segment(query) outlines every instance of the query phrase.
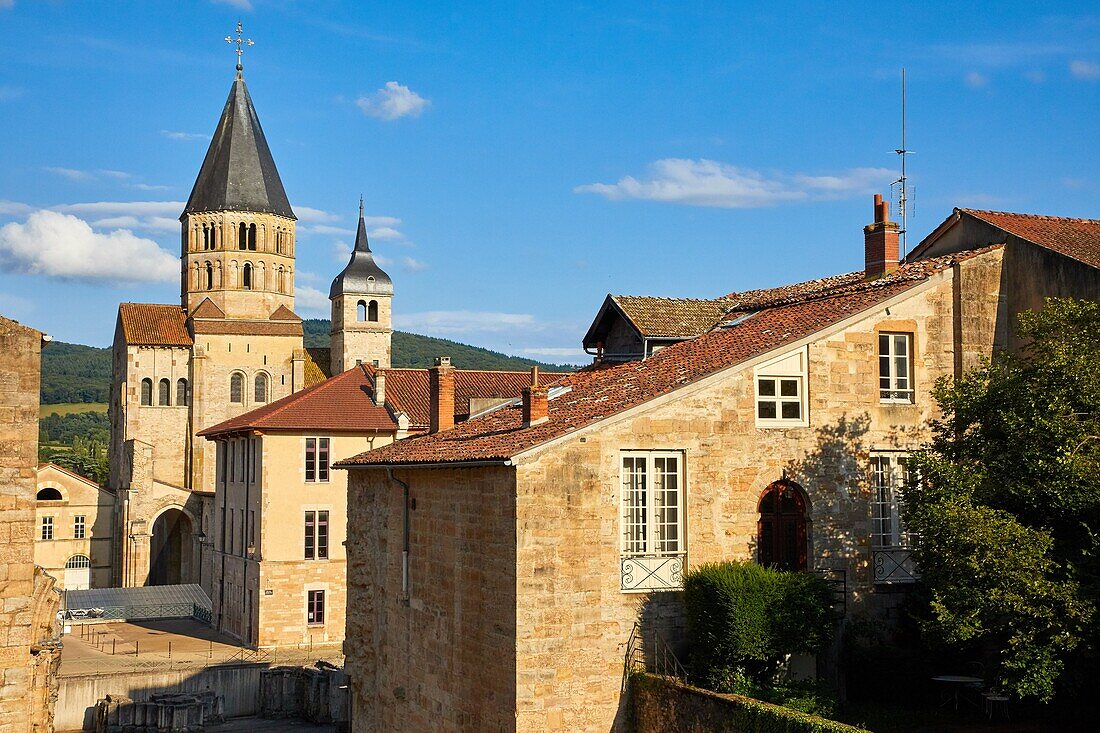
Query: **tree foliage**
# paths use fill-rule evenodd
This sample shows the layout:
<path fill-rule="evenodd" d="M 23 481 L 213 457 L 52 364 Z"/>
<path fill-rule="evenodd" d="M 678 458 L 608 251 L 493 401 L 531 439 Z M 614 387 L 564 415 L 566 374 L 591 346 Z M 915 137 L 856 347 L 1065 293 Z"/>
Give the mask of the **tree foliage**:
<path fill-rule="evenodd" d="M 42 351 L 41 403 L 46 404 L 77 403 L 107 403 L 109 394 L 111 375 L 111 349 L 100 348 L 55 341 L 50 343 Z"/>
<path fill-rule="evenodd" d="M 1090 623 L 1100 592 L 1100 325 L 1100 305 L 1094 302 L 1050 299 L 1042 310 L 1021 314 L 1018 331 L 1029 344 L 1020 356 L 1002 355 L 956 381 L 941 380 L 933 390 L 943 415 L 934 425 L 934 440 L 910 462 L 918 480 L 906 490 L 904 516 L 909 528 L 916 533 L 915 553 L 930 600 L 926 633 L 956 647 L 990 656 L 997 685 L 1022 697 L 1050 700 L 1067 667 L 1096 647 L 1098 632 Z"/>

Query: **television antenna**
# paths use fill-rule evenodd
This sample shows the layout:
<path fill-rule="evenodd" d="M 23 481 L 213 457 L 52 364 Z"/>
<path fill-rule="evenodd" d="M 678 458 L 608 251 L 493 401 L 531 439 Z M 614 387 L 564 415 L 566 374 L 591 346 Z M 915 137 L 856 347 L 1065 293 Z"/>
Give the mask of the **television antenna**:
<path fill-rule="evenodd" d="M 899 178 L 893 182 L 892 187 L 897 185 L 899 190 L 898 207 L 901 220 L 901 226 L 899 232 L 901 239 L 901 254 L 903 258 L 907 253 L 906 239 L 909 198 L 907 184 L 907 156 L 914 152 L 906 148 L 906 71 L 904 66 L 901 70 L 901 146 L 893 151 L 901 158 L 901 173 Z"/>

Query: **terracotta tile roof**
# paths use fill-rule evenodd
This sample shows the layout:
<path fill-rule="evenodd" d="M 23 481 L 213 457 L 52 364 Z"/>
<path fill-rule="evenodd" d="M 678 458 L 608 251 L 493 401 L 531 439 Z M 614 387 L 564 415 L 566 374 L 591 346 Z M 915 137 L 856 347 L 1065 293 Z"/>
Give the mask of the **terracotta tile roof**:
<path fill-rule="evenodd" d="M 305 386 L 309 387 L 319 383 L 331 377 L 331 369 L 330 348 L 305 348 L 307 359 L 304 363 L 304 378 Z"/>
<path fill-rule="evenodd" d="M 191 346 L 193 341 L 187 327 L 186 315 L 182 308 L 174 305 L 127 303 L 119 304 L 119 318 L 125 340 L 129 345 L 162 346 Z"/>
<path fill-rule="evenodd" d="M 469 415 L 471 399 L 482 398 L 516 398 L 520 396 L 524 387 L 530 384 L 530 373 L 481 370 L 455 370 L 455 415 L 458 420 L 464 419 Z M 386 370 L 386 401 L 391 407 L 408 415 L 410 419 L 410 428 L 414 430 L 428 429 L 430 417 L 429 377 L 427 369 L 398 368 Z M 565 374 L 540 372 L 540 381 L 548 386 Z"/>
<path fill-rule="evenodd" d="M 303 329 L 300 321 L 255 321 L 228 319 L 220 320 L 192 320 L 192 325 L 195 334 L 234 335 L 259 336 L 303 336 Z"/>
<path fill-rule="evenodd" d="M 371 376 L 365 368 L 358 366 L 343 373 L 281 399 L 200 431 L 199 435 L 209 437 L 221 434 L 251 429 L 262 430 L 313 430 L 363 432 L 396 432 L 397 426 L 386 407 L 374 406 Z"/>
<path fill-rule="evenodd" d="M 612 295 L 612 299 L 635 326 L 642 335 L 648 337 L 690 338 L 698 335 L 713 327 L 732 305 L 724 299 L 707 300 L 642 296 Z"/>
<path fill-rule="evenodd" d="M 224 318 L 226 313 L 218 306 L 209 298 L 205 298 L 189 315 L 193 318 Z"/>
<path fill-rule="evenodd" d="M 1100 268 L 1100 220 L 1060 217 L 967 209 L 957 209 L 960 213 L 965 213 L 1033 243 L 1094 267 Z"/>
<path fill-rule="evenodd" d="M 698 337 L 671 345 L 644 361 L 594 365 L 560 379 L 557 384 L 571 389 L 549 401 L 549 421 L 524 429 L 519 407 L 505 407 L 436 434 L 414 437 L 342 461 L 338 466 L 455 463 L 478 461 L 503 461 L 521 452 L 594 423 L 727 368 L 800 339 L 906 291 L 955 262 L 994 249 L 989 247 L 909 264 L 893 276 L 857 284 L 847 275 L 837 279 L 835 292 L 827 294 L 820 288 L 804 288 L 805 297 L 767 291 L 771 300 L 785 301 L 762 309 L 751 318 L 728 323 Z"/>
<path fill-rule="evenodd" d="M 275 321 L 296 321 L 300 322 L 302 319 L 285 305 L 280 305 L 269 317 L 270 320 Z"/>

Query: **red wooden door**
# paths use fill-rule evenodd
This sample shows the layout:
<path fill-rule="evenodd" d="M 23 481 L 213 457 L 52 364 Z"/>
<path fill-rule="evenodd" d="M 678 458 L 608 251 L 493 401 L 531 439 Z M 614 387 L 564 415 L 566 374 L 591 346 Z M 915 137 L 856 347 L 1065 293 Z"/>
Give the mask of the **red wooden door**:
<path fill-rule="evenodd" d="M 758 508 L 759 513 L 758 532 L 758 560 L 761 565 L 794 571 L 807 569 L 807 553 L 806 500 L 801 488 L 795 483 L 784 480 L 771 484 L 761 497 Z"/>

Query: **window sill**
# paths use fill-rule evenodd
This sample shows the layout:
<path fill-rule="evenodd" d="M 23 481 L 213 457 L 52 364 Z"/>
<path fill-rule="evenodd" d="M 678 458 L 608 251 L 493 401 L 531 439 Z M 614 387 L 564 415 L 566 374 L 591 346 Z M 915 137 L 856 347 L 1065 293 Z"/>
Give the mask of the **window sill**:
<path fill-rule="evenodd" d="M 810 426 L 808 420 L 793 420 L 765 419 L 757 418 L 755 426 L 760 429 L 805 428 Z"/>

